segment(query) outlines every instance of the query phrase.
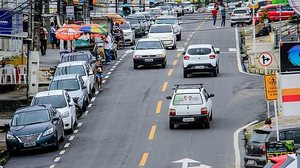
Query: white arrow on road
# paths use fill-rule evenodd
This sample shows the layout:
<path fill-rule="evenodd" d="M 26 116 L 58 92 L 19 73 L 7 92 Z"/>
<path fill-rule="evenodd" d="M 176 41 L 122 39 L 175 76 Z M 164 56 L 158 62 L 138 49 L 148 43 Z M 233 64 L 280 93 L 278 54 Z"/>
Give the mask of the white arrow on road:
<path fill-rule="evenodd" d="M 209 166 L 202 164 L 200 166 L 188 167 L 188 164 L 191 163 L 201 163 L 201 162 L 187 158 L 179 160 L 172 162 L 173 163 L 182 163 L 182 168 L 211 168 L 211 166 Z"/>

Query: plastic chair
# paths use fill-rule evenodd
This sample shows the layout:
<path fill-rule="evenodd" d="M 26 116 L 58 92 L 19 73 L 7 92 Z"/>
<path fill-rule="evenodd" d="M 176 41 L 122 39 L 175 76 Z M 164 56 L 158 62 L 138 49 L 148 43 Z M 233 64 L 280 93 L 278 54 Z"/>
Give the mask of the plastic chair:
<path fill-rule="evenodd" d="M 26 84 L 27 71 L 26 70 L 26 65 L 19 65 L 17 66 L 18 76 L 18 83 L 21 84 L 23 80 L 24 84 Z"/>
<path fill-rule="evenodd" d="M 7 83 L 8 83 L 8 76 L 9 78 L 11 84 L 15 84 L 16 82 L 16 71 L 14 67 L 14 65 L 10 64 L 8 64 L 4 66 L 4 82 Z"/>

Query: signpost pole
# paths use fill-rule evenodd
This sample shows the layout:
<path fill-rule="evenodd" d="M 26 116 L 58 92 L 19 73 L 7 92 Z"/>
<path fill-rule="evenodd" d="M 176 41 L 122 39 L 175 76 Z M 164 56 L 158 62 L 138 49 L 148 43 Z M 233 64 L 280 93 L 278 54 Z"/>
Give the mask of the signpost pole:
<path fill-rule="evenodd" d="M 255 4 L 256 1 L 253 1 L 252 8 L 252 16 L 253 20 L 252 18 L 253 22 L 252 20 L 253 24 L 253 49 L 255 57 L 256 57 L 256 30 L 255 23 L 256 25 L 255 21 L 256 23 L 255 14 L 255 6 L 254 8 Z"/>
<path fill-rule="evenodd" d="M 270 118 L 270 104 L 268 100 L 266 98 L 267 108 L 267 117 Z M 265 66 L 264 70 L 265 68 L 265 75 L 268 75 L 267 71 L 267 67 Z"/>
<path fill-rule="evenodd" d="M 278 126 L 279 128 L 278 121 L 277 108 L 277 102 L 278 101 L 274 100 L 274 109 L 275 113 L 274 111 L 275 115 L 276 129 L 277 141 L 279 141 L 279 130 Z"/>

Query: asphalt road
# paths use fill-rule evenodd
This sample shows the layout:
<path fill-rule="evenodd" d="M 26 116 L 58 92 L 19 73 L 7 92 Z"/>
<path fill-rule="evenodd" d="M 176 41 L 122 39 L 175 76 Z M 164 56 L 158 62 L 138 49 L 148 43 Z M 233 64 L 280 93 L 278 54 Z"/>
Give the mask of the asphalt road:
<path fill-rule="evenodd" d="M 119 50 L 119 61 L 106 70 L 111 72 L 105 83 L 104 91 L 97 95 L 87 113 L 80 121 L 82 125 L 78 128 L 78 133 L 69 135 L 58 151 L 46 153 L 34 152 L 12 157 L 5 168 L 14 168 L 18 167 L 27 168 L 53 167 L 64 168 L 134 168 L 138 167 L 153 168 L 180 168 L 181 164 L 172 162 L 186 158 L 190 158 L 216 168 L 234 168 L 233 134 L 236 129 L 256 119 L 264 109 L 264 102 L 262 77 L 247 75 L 240 73 L 237 67 L 235 29 L 230 27 L 229 22 L 225 28 L 214 28 L 210 19 L 207 14 L 194 14 L 182 16 L 183 28 L 182 40 L 176 44 L 178 50 L 168 50 L 168 64 L 165 70 L 157 67 L 134 70 L 130 50 Z M 171 94 L 173 85 L 179 83 L 203 83 L 209 92 L 215 94 L 213 101 L 213 119 L 210 130 L 195 126 L 181 126 L 174 130 L 168 130 L 168 107 L 169 101 L 164 98 Z M 220 49 L 220 73 L 217 78 L 207 74 L 194 75 L 187 79 L 183 78 L 181 57 L 179 53 L 189 44 L 196 44 L 199 43 L 209 43 Z M 188 166 L 199 166 L 199 164 L 191 164 Z"/>

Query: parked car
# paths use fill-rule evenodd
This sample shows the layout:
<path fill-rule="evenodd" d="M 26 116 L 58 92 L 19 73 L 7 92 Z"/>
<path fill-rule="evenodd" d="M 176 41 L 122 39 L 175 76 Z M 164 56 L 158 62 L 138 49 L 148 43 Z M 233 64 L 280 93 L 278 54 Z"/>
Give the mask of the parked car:
<path fill-rule="evenodd" d="M 135 30 L 132 28 L 130 23 L 128 22 L 126 23 L 125 23 L 121 25 L 120 26 L 120 27 L 122 30 L 124 34 L 124 38 L 125 44 L 134 45 L 135 45 Z"/>
<path fill-rule="evenodd" d="M 181 39 L 181 32 L 182 28 L 181 26 L 182 22 L 179 22 L 177 18 L 178 17 L 170 16 L 160 16 L 160 17 L 156 19 L 155 24 L 171 24 L 173 27 L 174 33 L 176 34 L 176 38 L 179 42 Z"/>
<path fill-rule="evenodd" d="M 206 10 L 209 12 L 211 12 L 215 7 L 215 3 L 209 3 Z"/>
<path fill-rule="evenodd" d="M 139 21 L 143 30 L 144 34 L 144 36 L 149 29 L 150 25 L 147 20 L 145 16 L 146 15 L 140 14 L 134 14 L 127 16 L 130 17 L 140 20 Z"/>
<path fill-rule="evenodd" d="M 270 5 L 267 5 L 259 9 L 257 13 L 257 19 L 258 21 L 262 21 L 263 10 L 267 12 L 267 18 L 269 22 L 275 21 L 279 21 L 281 17 L 281 20 L 287 20 L 294 15 L 295 15 L 295 11 L 288 5 L 281 5 L 281 15 L 280 12 L 280 5 L 278 4 L 274 4 Z"/>
<path fill-rule="evenodd" d="M 47 104 L 51 104 L 60 114 L 63 120 L 64 126 L 64 130 L 69 131 L 73 133 L 77 124 L 77 118 L 75 104 L 73 100 L 65 90 L 50 90 L 52 91 L 47 91 L 39 92 L 34 96 L 31 102 L 31 106 L 38 105 Z"/>
<path fill-rule="evenodd" d="M 52 80 L 49 85 L 49 90 L 66 90 L 68 93 L 72 98 L 73 99 L 78 99 L 74 102 L 77 102 L 79 105 L 80 109 L 84 112 L 85 112 L 89 103 L 89 99 L 86 85 L 85 85 L 84 81 L 80 75 L 78 74 L 71 74 L 67 75 L 63 75 L 55 76 Z"/>
<path fill-rule="evenodd" d="M 64 75 L 69 74 L 79 74 L 82 78 L 84 81 L 86 85 L 89 97 L 91 98 L 93 93 L 95 90 L 95 85 L 94 72 L 90 65 L 85 61 L 75 61 L 73 62 L 68 62 L 60 63 L 57 67 L 54 76 Z"/>
<path fill-rule="evenodd" d="M 153 25 L 152 25 L 149 31 L 148 38 L 159 38 L 163 43 L 165 48 L 166 47 L 171 47 L 172 49 L 176 49 L 176 36 L 173 29 L 172 25 L 168 24 L 155 24 Z"/>
<path fill-rule="evenodd" d="M 53 148 L 58 151 L 59 146 L 59 142 L 64 140 L 64 124 L 59 112 L 51 105 L 39 105 L 37 106 L 31 106 L 23 108 L 17 109 L 13 116 L 12 120 L 10 125 L 6 124 L 5 126 L 7 130 L 6 139 L 6 146 L 8 150 L 12 153 L 25 150 L 44 148 Z"/>
<path fill-rule="evenodd" d="M 151 39 L 147 38 L 149 39 L 140 39 L 137 43 L 136 47 L 134 48 L 133 59 L 134 69 L 137 69 L 139 65 L 155 65 L 159 64 L 163 67 L 161 68 L 165 68 L 167 63 L 166 55 L 166 51 L 160 39 Z"/>
<path fill-rule="evenodd" d="M 173 9 L 174 9 L 175 14 L 176 16 L 180 16 L 184 15 L 184 12 L 182 6 L 180 5 L 176 2 L 165 2 L 165 5 L 167 5 L 171 7 Z"/>
<path fill-rule="evenodd" d="M 81 61 L 85 61 L 90 64 L 91 67 L 94 68 L 96 60 L 96 58 L 92 55 L 90 51 L 78 51 L 80 52 L 75 52 L 64 54 L 61 56 L 61 63 L 66 62 Z"/>
<path fill-rule="evenodd" d="M 135 31 L 135 36 L 138 37 L 142 37 L 145 33 L 144 29 L 143 29 L 141 24 L 139 20 L 137 18 L 131 17 L 126 17 L 126 19 L 125 17 L 126 21 L 130 23 L 132 27 Z"/>
<path fill-rule="evenodd" d="M 267 164 L 266 153 L 266 148 L 265 144 L 266 142 L 270 142 L 277 141 L 276 134 L 276 128 L 261 128 L 257 129 L 254 129 L 252 135 L 250 139 L 246 144 L 246 154 L 244 157 L 244 162 L 245 168 L 256 167 L 262 167 Z M 280 141 L 285 140 L 294 140 L 295 147 L 297 150 L 300 146 L 300 126 L 291 126 L 288 125 L 284 126 L 280 126 L 279 129 L 279 139 Z"/>
<path fill-rule="evenodd" d="M 192 45 L 188 46 L 187 51 L 183 53 L 183 74 L 184 78 L 187 78 L 189 73 L 198 72 L 209 72 L 213 74 L 216 77 L 219 72 L 219 56 L 218 58 L 219 51 L 216 51 L 214 47 L 210 44 L 194 44 L 196 45 Z"/>
<path fill-rule="evenodd" d="M 251 24 L 252 22 L 252 18 L 250 14 L 250 9 L 246 7 L 247 8 L 235 8 L 232 13 L 231 16 L 231 26 L 236 25 L 234 24 L 242 23 Z"/>
<path fill-rule="evenodd" d="M 190 3 L 182 3 L 183 7 L 184 13 L 194 13 L 196 9 L 195 10 L 195 5 Z"/>
<path fill-rule="evenodd" d="M 210 128 L 210 121 L 212 121 L 212 107 L 213 103 L 211 98 L 215 96 L 208 93 L 202 84 L 179 84 L 175 86 L 174 91 L 172 96 L 167 96 L 167 99 L 171 99 L 169 106 L 169 128 L 174 130 L 176 124 L 204 124 L 205 128 Z"/>

